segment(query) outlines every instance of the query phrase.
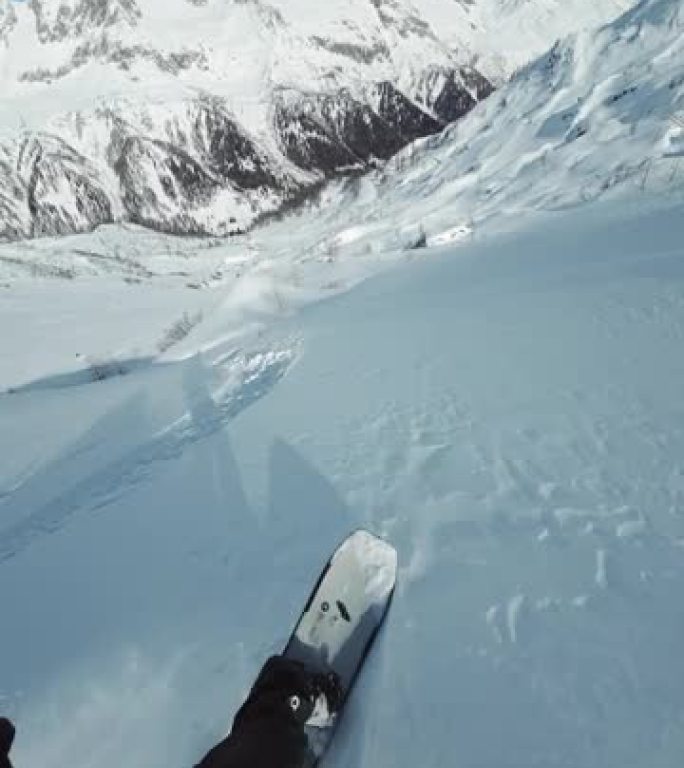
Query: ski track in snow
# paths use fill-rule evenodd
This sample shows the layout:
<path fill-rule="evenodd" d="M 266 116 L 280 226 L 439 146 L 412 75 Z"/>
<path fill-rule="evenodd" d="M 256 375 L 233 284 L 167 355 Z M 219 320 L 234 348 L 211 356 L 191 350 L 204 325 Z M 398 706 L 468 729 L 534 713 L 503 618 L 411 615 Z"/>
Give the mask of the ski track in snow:
<path fill-rule="evenodd" d="M 247 354 L 234 353 L 221 362 L 227 380 L 214 396 L 209 390 L 206 381 L 208 373 L 198 358 L 182 364 L 186 370 L 184 381 L 189 409 L 187 413 L 149 439 L 89 472 L 81 473 L 80 468 L 87 466 L 92 439 L 87 433 L 77 446 L 51 466 L 29 478 L 10 494 L 4 504 L 0 501 L 0 512 L 5 520 L 20 516 L 20 521 L 0 531 L 0 563 L 22 551 L 38 538 L 62 528 L 74 514 L 102 509 L 121 497 L 152 474 L 157 463 L 174 459 L 196 442 L 214 433 L 270 390 L 286 372 L 295 355 L 290 349 L 274 350 Z M 78 478 L 76 482 L 45 502 L 36 504 L 32 498 L 43 495 L 47 479 L 58 482 L 65 476 Z M 123 420 L 130 420 L 127 410 L 138 401 L 132 400 L 114 414 L 104 414 L 103 421 L 114 427 Z M 81 374 L 55 378 L 48 386 L 84 383 Z M 24 386 L 20 391 L 29 392 L 42 389 L 43 383 Z M 140 417 L 134 410 L 134 418 Z"/>

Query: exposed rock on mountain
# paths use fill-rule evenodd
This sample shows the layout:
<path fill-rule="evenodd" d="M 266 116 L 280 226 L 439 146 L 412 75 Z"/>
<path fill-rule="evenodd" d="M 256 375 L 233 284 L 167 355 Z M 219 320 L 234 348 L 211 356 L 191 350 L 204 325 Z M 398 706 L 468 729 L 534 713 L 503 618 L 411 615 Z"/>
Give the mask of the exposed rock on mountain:
<path fill-rule="evenodd" d="M 16 14 L 12 5 L 11 0 L 0 0 L 0 43 L 2 43 L 7 37 L 16 23 Z"/>
<path fill-rule="evenodd" d="M 359 170 L 390 157 L 413 138 L 442 129 L 443 125 L 421 110 L 390 83 L 380 83 L 368 92 L 375 102 L 373 106 L 355 99 L 347 90 L 328 95 L 320 94 L 279 100 L 276 108 L 275 125 L 285 154 L 293 163 L 301 168 L 329 175 L 341 172 Z"/>
<path fill-rule="evenodd" d="M 142 15 L 136 0 L 61 0 L 57 3 L 51 0 L 30 0 L 29 4 L 35 15 L 36 31 L 41 43 L 62 41 L 69 38 L 77 38 L 85 32 L 111 26 L 120 23 L 134 26 Z"/>
<path fill-rule="evenodd" d="M 371 103 L 375 111 L 386 123 L 395 127 L 401 138 L 401 143 L 405 144 L 415 139 L 438 132 L 444 126 L 444 122 L 420 108 L 416 102 L 412 101 L 388 81 L 376 85 L 369 92 Z"/>
<path fill-rule="evenodd" d="M 346 88 L 328 93 L 303 93 L 291 89 L 275 94 L 269 140 L 259 140 L 240 125 L 225 99 L 207 94 L 169 108 L 111 103 L 92 112 L 76 113 L 56 122 L 55 133 L 31 132 L 4 147 L 5 165 L 0 166 L 2 221 L 0 236 L 6 239 L 84 231 L 111 221 L 126 220 L 166 232 L 181 234 L 230 234 L 246 230 L 262 213 L 272 212 L 324 178 L 366 170 L 387 159 L 413 139 L 441 130 L 450 119 L 460 116 L 477 103 L 466 88 L 457 85 L 458 73 L 442 74 L 440 81 L 430 81 L 429 92 L 434 98 L 422 107 L 388 81 L 369 85 L 354 95 Z M 22 169 L 18 179 L 11 169 L 14 165 Z"/>
<path fill-rule="evenodd" d="M 231 182 L 243 190 L 266 189 L 278 188 L 283 179 L 279 179 L 273 161 L 248 135 L 227 112 L 225 104 L 219 99 L 206 98 L 197 104 L 192 128 L 191 141 L 196 150 L 211 170 L 220 178 Z M 176 140 L 179 144 L 186 143 L 187 139 L 179 125 Z"/>
<path fill-rule="evenodd" d="M 27 203 L 31 218 L 31 236 L 59 235 L 83 231 L 112 220 L 112 206 L 105 191 L 101 188 L 97 179 L 97 169 L 84 157 L 56 137 L 38 136 L 25 141 L 20 150 L 20 161 L 24 176 L 27 180 Z"/>
<path fill-rule="evenodd" d="M 417 82 L 415 89 L 415 96 L 416 102 L 444 123 L 454 122 L 473 108 L 478 101 L 490 95 L 493 90 L 492 84 L 475 70 L 466 68 L 462 68 L 457 71 L 441 67 L 431 67 L 423 73 Z"/>

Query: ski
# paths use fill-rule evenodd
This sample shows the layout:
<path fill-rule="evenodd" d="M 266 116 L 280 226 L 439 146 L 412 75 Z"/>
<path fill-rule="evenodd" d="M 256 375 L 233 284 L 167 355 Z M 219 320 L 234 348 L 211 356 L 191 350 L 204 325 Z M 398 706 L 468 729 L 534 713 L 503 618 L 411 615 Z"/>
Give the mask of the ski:
<path fill-rule="evenodd" d="M 325 673 L 334 672 L 338 676 L 342 689 L 342 704 L 335 713 L 328 713 L 323 699 L 316 707 L 306 726 L 310 755 L 310 765 L 315 766 L 328 748 L 350 692 L 387 614 L 395 587 L 397 568 L 397 552 L 391 545 L 365 530 L 358 530 L 350 535 L 334 552 L 320 576 L 283 652 L 284 656 L 301 662 L 314 671 Z"/>

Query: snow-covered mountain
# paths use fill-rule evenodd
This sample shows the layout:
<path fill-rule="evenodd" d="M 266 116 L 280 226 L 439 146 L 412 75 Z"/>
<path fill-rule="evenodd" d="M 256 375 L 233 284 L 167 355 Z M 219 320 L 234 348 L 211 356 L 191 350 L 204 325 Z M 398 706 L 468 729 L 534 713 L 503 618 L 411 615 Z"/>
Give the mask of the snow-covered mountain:
<path fill-rule="evenodd" d="M 571 35 L 525 67 L 457 124 L 409 145 L 380 169 L 349 181 L 333 181 L 300 212 L 302 224 L 295 237 L 289 221 L 252 232 L 247 250 L 241 240 L 232 245 L 189 240 L 153 239 L 130 230 L 106 231 L 80 241 L 37 240 L 19 247 L 0 246 L 0 270 L 7 278 L 38 270 L 67 274 L 96 273 L 105 266 L 129 277 L 163 268 L 187 271 L 187 254 L 202 254 L 203 275 L 187 281 L 205 283 L 212 271 L 243 277 L 246 269 L 257 273 L 277 252 L 281 280 L 291 282 L 286 273 L 291 265 L 334 260 L 339 269 L 363 274 L 365 266 L 351 266 L 360 255 L 369 266 L 385 253 L 424 240 L 430 245 L 483 232 L 505 219 L 542 209 L 554 210 L 603 198 L 675 190 L 681 185 L 680 158 L 684 149 L 683 104 L 682 6 L 661 0 L 653 0 L 600 27 Z M 390 113 L 411 132 L 430 131 L 432 118 L 409 108 L 403 98 L 395 109 L 396 91 L 377 86 L 365 91 L 375 113 Z M 130 193 L 142 209 L 145 205 L 144 176 L 137 176 L 135 158 L 143 155 L 143 143 L 130 143 L 119 170 L 130 183 Z M 234 175 L 239 167 L 239 157 L 223 155 L 204 138 L 206 132 L 197 138 L 204 157 L 224 160 Z M 334 111 L 337 102 L 322 94 L 308 96 L 310 113 Z M 319 162 L 334 156 L 342 164 L 350 161 L 350 155 L 311 143 Z M 246 173 L 268 180 L 268 162 L 257 157 Z M 223 268 L 207 261 L 208 246 L 219 261 L 223 252 L 232 266 Z M 284 99 L 278 117 L 287 136 L 287 107 Z M 135 255 L 129 260 L 107 255 L 113 242 L 117 251 Z M 97 211 L 108 202 L 97 195 L 88 203 Z M 293 126 L 292 157 L 302 149 Z M 357 135 L 360 146 L 371 141 L 364 130 Z M 146 254 L 168 254 L 166 263 Z M 227 136 L 229 118 L 220 129 Z M 399 143 L 385 147 L 389 155 Z M 184 254 L 178 264 L 174 255 L 180 251 Z M 209 107 L 200 119 L 209 120 Z"/>
<path fill-rule="evenodd" d="M 35 0 L 23 6 L 2 0 L 0 67 L 3 94 L 0 117 L 5 132 L 0 197 L 3 214 L 0 236 L 11 238 L 83 231 L 111 221 L 126 220 L 176 233 L 228 233 L 243 230 L 261 213 L 298 199 L 304 192 L 334 174 L 364 171 L 417 137 L 433 133 L 459 117 L 492 90 L 488 81 L 439 39 L 430 26 L 407 5 L 394 0 L 312 3 L 208 2 L 182 0 L 145 4 L 130 0 Z"/>
<path fill-rule="evenodd" d="M 516 70 L 547 50 L 555 40 L 579 31 L 592 28 L 614 18 L 634 5 L 633 0 L 597 0 L 593 3 L 582 0 L 416 0 L 415 4 L 430 24 L 440 30 L 446 43 L 455 49 L 469 52 L 471 62 L 491 80 L 497 83 L 503 82 Z"/>
<path fill-rule="evenodd" d="M 84 231 L 112 221 L 130 221 L 167 232 L 225 234 L 243 230 L 265 213 L 296 202 L 333 175 L 363 172 L 385 160 L 410 141 L 435 132 L 465 114 L 511 70 L 551 44 L 555 36 L 616 14 L 626 0 L 514 3 L 497 0 L 428 0 L 412 4 L 406 0 L 271 0 L 167 0 L 148 4 L 133 0 L 0 0 L 0 238 L 9 239 Z"/>
<path fill-rule="evenodd" d="M 462 120 L 438 134 L 413 143 L 381 169 L 355 182 L 330 185 L 317 209 L 320 236 L 335 244 L 338 257 L 377 248 L 377 243 L 410 243 L 418 234 L 430 244 L 484 230 L 493 223 L 542 210 L 557 210 L 602 199 L 673 192 L 683 185 L 681 159 L 684 155 L 684 5 L 663 0 L 644 2 L 606 25 L 569 35 L 536 60 L 521 68 L 512 79 Z"/>

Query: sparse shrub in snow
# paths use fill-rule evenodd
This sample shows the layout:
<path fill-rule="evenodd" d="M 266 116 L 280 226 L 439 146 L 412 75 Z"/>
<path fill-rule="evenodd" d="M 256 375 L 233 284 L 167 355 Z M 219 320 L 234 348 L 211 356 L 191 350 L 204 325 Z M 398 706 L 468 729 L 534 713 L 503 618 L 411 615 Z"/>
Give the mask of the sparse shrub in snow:
<path fill-rule="evenodd" d="M 400 235 L 401 245 L 404 250 L 409 250 L 425 248 L 427 244 L 427 236 L 424 228 L 421 224 L 418 228 L 408 228 L 401 231 Z"/>
<path fill-rule="evenodd" d="M 91 360 L 88 368 L 91 381 L 96 382 L 102 381 L 117 376 L 124 376 L 127 372 L 125 367 L 121 362 L 114 360 Z"/>
<path fill-rule="evenodd" d="M 159 342 L 157 346 L 160 353 L 164 352 L 187 337 L 194 327 L 201 322 L 203 315 L 201 311 L 191 315 L 185 312 L 180 318 L 167 329 Z"/>

